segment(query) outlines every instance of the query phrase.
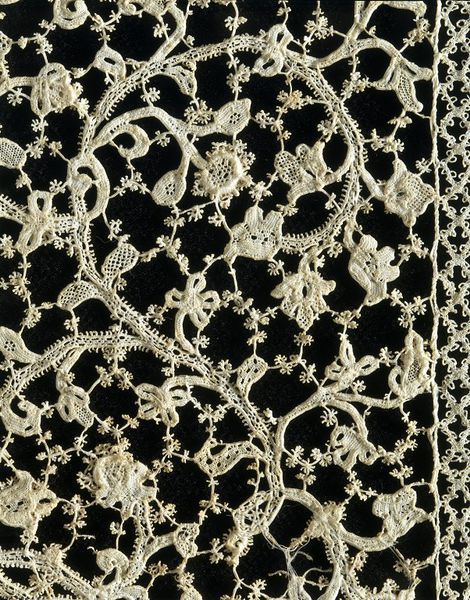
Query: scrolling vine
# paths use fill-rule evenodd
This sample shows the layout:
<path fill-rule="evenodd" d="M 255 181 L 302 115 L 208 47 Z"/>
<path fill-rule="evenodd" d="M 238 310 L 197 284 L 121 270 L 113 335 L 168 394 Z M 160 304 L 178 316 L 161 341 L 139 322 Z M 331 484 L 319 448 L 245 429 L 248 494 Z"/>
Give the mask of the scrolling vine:
<path fill-rule="evenodd" d="M 316 599 L 408 600 L 433 597 L 462 598 L 468 577 L 468 531 L 459 502 L 468 498 L 464 443 L 457 417 L 466 425 L 466 347 L 468 223 L 465 202 L 468 98 L 460 99 L 457 81 L 468 87 L 466 47 L 470 6 L 464 2 L 379 1 L 335 2 L 208 0 L 55 0 L 36 2 L 0 0 L 0 83 L 2 126 L 0 133 L 0 250 L 2 257 L 0 332 L 1 370 L 0 597 L 8 599 L 195 600 Z M 390 18 L 400 35 L 383 25 Z"/>

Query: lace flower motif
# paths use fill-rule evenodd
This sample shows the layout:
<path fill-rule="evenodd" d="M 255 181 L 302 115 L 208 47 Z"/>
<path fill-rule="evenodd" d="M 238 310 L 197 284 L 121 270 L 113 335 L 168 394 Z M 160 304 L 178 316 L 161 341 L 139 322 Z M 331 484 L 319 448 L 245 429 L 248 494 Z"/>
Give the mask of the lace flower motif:
<path fill-rule="evenodd" d="M 391 391 L 398 397 L 407 400 L 411 399 L 429 389 L 429 374 L 430 358 L 424 349 L 424 342 L 422 337 L 414 331 L 410 331 L 405 338 L 405 347 L 399 364 L 390 371 L 388 381 Z"/>
<path fill-rule="evenodd" d="M 52 196 L 49 192 L 35 191 L 28 196 L 28 212 L 17 242 L 17 249 L 24 254 L 28 254 L 36 249 L 42 244 L 44 239 L 49 237 L 54 231 L 54 216 L 52 206 Z"/>
<path fill-rule="evenodd" d="M 282 241 L 282 230 L 283 218 L 280 212 L 274 211 L 269 212 L 265 218 L 262 209 L 258 206 L 253 206 L 246 211 L 244 221 L 234 226 L 231 232 L 233 238 L 226 247 L 224 253 L 226 260 L 231 261 L 237 256 L 241 256 L 258 260 L 271 260 L 281 247 Z"/>
<path fill-rule="evenodd" d="M 42 68 L 32 88 L 31 101 L 31 107 L 34 112 L 41 116 L 45 116 L 52 112 L 60 112 L 69 106 L 73 105 L 78 96 L 77 87 L 72 84 L 69 72 L 65 68 L 61 63 L 49 63 Z"/>
<path fill-rule="evenodd" d="M 370 355 L 366 355 L 358 360 L 356 360 L 352 344 L 346 338 L 342 338 L 338 358 L 325 368 L 325 376 L 335 382 L 334 389 L 340 391 L 349 388 L 357 378 L 366 376 L 372 373 L 378 368 L 379 364 L 378 360 L 374 357 Z"/>
<path fill-rule="evenodd" d="M 44 485 L 35 481 L 28 471 L 17 471 L 16 476 L 16 481 L 0 490 L 0 522 L 8 526 L 22 528 L 28 530 L 34 535 L 40 520 L 44 517 L 49 515 L 56 506 L 58 501 L 54 493 Z"/>
<path fill-rule="evenodd" d="M 190 398 L 190 394 L 187 390 L 182 388 L 180 384 L 170 379 L 165 382 L 161 387 L 157 387 L 151 384 L 145 383 L 139 385 L 136 389 L 140 404 L 139 416 L 147 420 L 159 417 L 167 427 L 175 427 L 179 422 L 179 417 L 177 409 L 187 404 Z"/>
<path fill-rule="evenodd" d="M 150 501 L 155 498 L 155 488 L 143 485 L 148 473 L 147 466 L 137 461 L 128 453 L 115 453 L 99 458 L 94 465 L 93 474 L 93 479 L 97 487 L 96 492 L 96 497 L 98 504 L 105 508 L 113 507 L 119 503 L 124 514 L 130 515 L 136 503 Z"/>
<path fill-rule="evenodd" d="M 333 462 L 344 469 L 349 472 L 355 465 L 358 460 L 369 465 L 373 463 L 377 457 L 377 453 L 373 445 L 366 439 L 366 432 L 360 432 L 348 426 L 338 426 L 332 433 L 330 439 L 330 443 L 332 450 Z"/>
<path fill-rule="evenodd" d="M 212 151 L 207 154 L 203 166 L 195 175 L 195 181 L 193 189 L 193 193 L 197 195 L 206 195 L 212 198 L 226 199 L 239 195 L 240 191 L 251 183 L 251 178 L 248 171 L 254 160 L 254 154 L 246 152 L 246 145 L 238 139 L 233 145 L 225 142 L 214 144 Z"/>
<path fill-rule="evenodd" d="M 209 322 L 209 312 L 217 309 L 220 304 L 220 298 L 216 291 L 203 291 L 206 286 L 206 278 L 200 273 L 196 273 L 188 277 L 187 284 L 185 290 L 181 291 L 174 289 L 166 293 L 165 300 L 168 307 L 178 309 L 175 320 L 175 336 L 185 349 L 191 350 L 192 346 L 186 338 L 183 329 L 183 325 L 184 319 L 188 316 L 193 324 L 199 329 L 205 328 Z"/>
<path fill-rule="evenodd" d="M 407 170 L 406 165 L 399 159 L 394 160 L 394 172 L 392 176 L 385 185 L 383 193 L 383 199 L 387 211 L 398 215 L 406 226 L 411 227 L 416 223 L 416 218 L 424 213 L 428 205 L 436 199 L 436 195 L 433 189 L 430 185 L 424 183 L 417 174 L 411 173 Z"/>
<path fill-rule="evenodd" d="M 423 109 L 423 105 L 417 98 L 415 85 L 417 81 L 430 79 L 432 75 L 431 69 L 420 67 L 408 61 L 395 57 L 391 62 L 384 76 L 376 85 L 378 89 L 387 90 L 393 90 L 406 111 L 420 113 Z"/>
<path fill-rule="evenodd" d="M 416 524 L 424 521 L 427 517 L 427 513 L 423 510 L 416 507 L 417 495 L 413 488 L 408 486 L 392 494 L 386 494 L 378 496 L 374 502 L 372 508 L 373 514 L 383 519 L 384 532 L 388 534 L 394 540 L 404 535 Z"/>
<path fill-rule="evenodd" d="M 387 283 L 396 280 L 400 273 L 398 266 L 390 265 L 395 257 L 394 250 L 390 247 L 386 246 L 378 250 L 378 244 L 376 239 L 369 235 L 363 235 L 359 242 L 352 250 L 348 268 L 350 274 L 361 286 L 366 292 L 365 304 L 370 306 L 378 303 L 386 297 L 387 293 Z"/>
<path fill-rule="evenodd" d="M 300 266 L 299 272 L 288 276 L 272 291 L 271 295 L 276 298 L 282 298 L 281 308 L 284 313 L 291 318 L 295 319 L 300 327 L 305 330 L 309 329 L 318 315 L 326 311 L 328 306 L 323 297 L 333 291 L 336 286 L 335 282 L 330 280 L 325 280 L 317 273 L 311 271 L 307 262 Z"/>

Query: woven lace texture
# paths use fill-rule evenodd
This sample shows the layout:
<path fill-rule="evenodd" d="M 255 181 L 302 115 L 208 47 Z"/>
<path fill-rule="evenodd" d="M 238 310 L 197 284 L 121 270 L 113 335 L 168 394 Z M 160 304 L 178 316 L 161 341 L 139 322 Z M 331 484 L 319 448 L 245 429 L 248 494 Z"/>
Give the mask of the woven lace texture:
<path fill-rule="evenodd" d="M 151 0 L 0 0 L 0 598 L 11 600 L 461 600 L 469 595 L 468 456 L 469 249 L 468 189 L 469 55 L 470 3 L 457 1 Z"/>

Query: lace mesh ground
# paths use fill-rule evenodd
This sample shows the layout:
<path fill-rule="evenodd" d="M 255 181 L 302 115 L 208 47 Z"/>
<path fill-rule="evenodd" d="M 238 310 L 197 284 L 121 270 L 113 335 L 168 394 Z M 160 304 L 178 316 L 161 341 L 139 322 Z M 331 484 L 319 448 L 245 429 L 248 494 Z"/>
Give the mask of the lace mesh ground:
<path fill-rule="evenodd" d="M 466 442 L 468 391 L 468 38 L 470 3 L 463 2 L 247 0 L 0 0 L 0 428 L 0 597 L 5 599 L 108 600 L 426 600 L 443 597 L 458 600 L 468 594 L 468 474 Z"/>

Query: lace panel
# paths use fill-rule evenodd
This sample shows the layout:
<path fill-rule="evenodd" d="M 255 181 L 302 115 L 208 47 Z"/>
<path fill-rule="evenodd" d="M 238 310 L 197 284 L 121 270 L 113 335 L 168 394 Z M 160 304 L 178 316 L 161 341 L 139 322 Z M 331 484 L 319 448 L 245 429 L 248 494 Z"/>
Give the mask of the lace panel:
<path fill-rule="evenodd" d="M 468 594 L 468 188 L 468 44 L 470 3 L 454 1 L 163 0 L 0 0 L 0 532 L 0 599 L 71 600 L 396 600 L 461 599 Z"/>

